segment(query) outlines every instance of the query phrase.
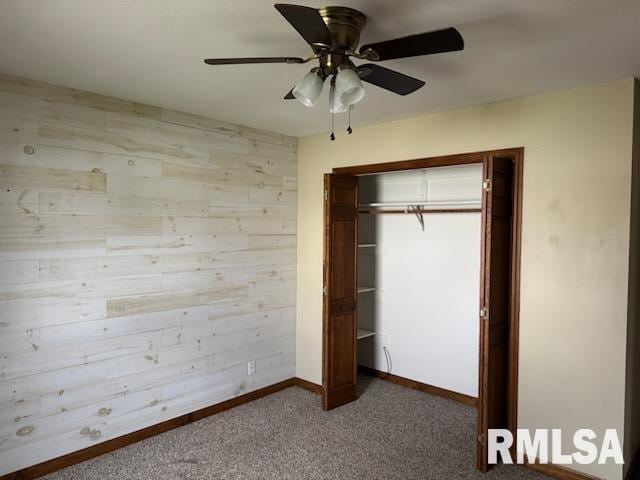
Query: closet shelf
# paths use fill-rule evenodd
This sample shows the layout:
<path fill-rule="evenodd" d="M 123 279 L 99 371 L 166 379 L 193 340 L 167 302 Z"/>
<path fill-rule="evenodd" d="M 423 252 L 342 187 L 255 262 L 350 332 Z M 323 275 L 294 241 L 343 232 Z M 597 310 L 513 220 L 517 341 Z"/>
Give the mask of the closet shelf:
<path fill-rule="evenodd" d="M 360 204 L 358 208 L 358 214 L 365 214 L 373 215 L 384 214 L 438 214 L 469 213 L 481 212 L 481 203 L 474 200 L 472 201 L 442 202 L 428 202 L 406 203 L 392 202 L 394 203 L 378 203 Z"/>
<path fill-rule="evenodd" d="M 470 207 L 474 207 L 481 208 L 481 200 L 460 200 L 458 201 L 432 201 L 424 202 L 426 201 L 406 202 L 382 202 L 362 203 L 358 205 L 358 208 L 383 208 L 387 207 L 391 208 L 396 207 L 423 207 L 427 208 L 431 207 L 435 209 L 449 208 Z"/>
<path fill-rule="evenodd" d="M 375 335 L 375 333 L 376 332 L 368 330 L 359 328 L 357 330 L 357 340 L 360 340 L 366 338 L 371 337 Z"/>
<path fill-rule="evenodd" d="M 361 293 L 372 292 L 376 290 L 376 288 L 375 287 L 367 286 L 358 286 L 357 291 L 357 293 Z"/>
<path fill-rule="evenodd" d="M 407 214 L 412 215 L 419 214 L 423 215 L 434 214 L 447 214 L 470 213 L 479 213 L 482 211 L 480 207 L 474 208 L 465 207 L 463 208 L 454 208 L 436 209 L 432 208 L 426 209 L 421 208 L 415 209 L 399 209 L 377 208 L 360 209 L 357 213 L 362 214 L 373 215 L 396 214 Z"/>

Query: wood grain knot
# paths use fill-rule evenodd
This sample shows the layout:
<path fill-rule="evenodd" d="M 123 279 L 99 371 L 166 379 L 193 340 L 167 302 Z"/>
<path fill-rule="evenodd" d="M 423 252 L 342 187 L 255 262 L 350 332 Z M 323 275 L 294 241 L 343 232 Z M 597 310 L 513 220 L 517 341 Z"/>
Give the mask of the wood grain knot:
<path fill-rule="evenodd" d="M 30 426 L 25 426 L 16 431 L 16 435 L 21 437 L 26 436 L 32 433 L 34 429 L 34 427 Z"/>

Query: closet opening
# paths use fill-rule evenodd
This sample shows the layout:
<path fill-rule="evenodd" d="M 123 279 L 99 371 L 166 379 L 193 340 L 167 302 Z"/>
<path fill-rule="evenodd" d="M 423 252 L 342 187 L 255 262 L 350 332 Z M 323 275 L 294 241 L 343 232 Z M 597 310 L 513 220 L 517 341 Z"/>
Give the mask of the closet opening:
<path fill-rule="evenodd" d="M 477 468 L 488 471 L 487 430 L 493 428 L 506 428 L 515 433 L 517 426 L 517 379 L 520 239 L 523 148 L 509 149 L 406 161 L 338 168 L 325 175 L 323 314 L 323 407 L 326 411 L 357 399 L 358 370 L 473 406 L 477 409 Z"/>

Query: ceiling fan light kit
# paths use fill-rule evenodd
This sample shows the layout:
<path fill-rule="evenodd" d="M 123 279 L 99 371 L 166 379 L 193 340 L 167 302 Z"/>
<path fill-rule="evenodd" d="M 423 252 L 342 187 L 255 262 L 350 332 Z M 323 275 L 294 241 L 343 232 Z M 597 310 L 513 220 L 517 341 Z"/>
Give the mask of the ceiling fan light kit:
<path fill-rule="evenodd" d="M 329 104 L 329 110 L 330 114 L 343 113 L 347 111 L 348 105 L 340 102 L 339 96 L 336 93 L 335 89 L 335 85 L 332 85 L 329 97 L 330 97 Z"/>
<path fill-rule="evenodd" d="M 359 77 L 355 70 L 347 67 L 339 70 L 335 77 L 335 95 L 339 103 L 345 105 L 352 105 L 357 103 L 363 99 L 365 95 L 365 90 Z"/>
<path fill-rule="evenodd" d="M 314 106 L 322 91 L 324 80 L 319 68 L 314 68 L 303 77 L 295 86 L 292 91 L 293 96 L 301 103 L 307 107 L 312 107 Z"/>
<path fill-rule="evenodd" d="M 334 141 L 333 126 L 333 113 L 349 112 L 347 133 L 351 133 L 350 114 L 352 106 L 364 98 L 365 90 L 362 81 L 369 83 L 401 95 L 407 95 L 424 86 L 425 82 L 372 63 L 356 66 L 350 58 L 373 62 L 463 50 L 464 42 L 459 32 L 453 27 L 440 30 L 364 45 L 357 50 L 361 32 L 366 23 L 366 17 L 362 12 L 346 7 L 334 6 L 317 9 L 309 7 L 286 4 L 274 4 L 276 8 L 312 48 L 312 53 L 308 58 L 290 57 L 262 57 L 206 59 L 205 64 L 214 65 L 274 63 L 299 64 L 317 60 L 319 65 L 306 74 L 284 98 L 289 99 L 295 98 L 307 107 L 313 107 L 321 94 L 324 82 L 329 77 L 331 86 L 329 108 L 332 115 L 332 130 L 330 139 Z"/>

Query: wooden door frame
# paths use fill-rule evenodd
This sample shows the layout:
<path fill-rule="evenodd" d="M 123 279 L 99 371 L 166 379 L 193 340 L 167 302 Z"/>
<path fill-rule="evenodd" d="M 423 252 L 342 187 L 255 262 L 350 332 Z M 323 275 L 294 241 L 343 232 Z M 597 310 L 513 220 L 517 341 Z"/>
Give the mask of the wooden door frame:
<path fill-rule="evenodd" d="M 510 263 L 509 335 L 507 402 L 507 428 L 515 435 L 517 427 L 519 330 L 520 290 L 521 239 L 522 219 L 522 196 L 524 147 L 511 148 L 408 160 L 334 168 L 331 173 L 356 175 L 373 174 L 448 166 L 475 164 L 482 164 L 491 156 L 508 156 L 514 158 L 513 199 L 512 247 Z M 325 376 L 326 352 L 323 344 L 322 362 L 323 366 L 323 386 L 326 380 Z M 323 320 L 323 338 L 325 333 Z M 478 402 L 483 401 L 478 397 Z M 478 404 L 478 410 L 482 405 Z"/>

